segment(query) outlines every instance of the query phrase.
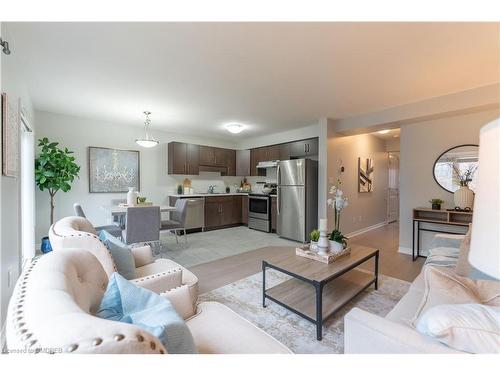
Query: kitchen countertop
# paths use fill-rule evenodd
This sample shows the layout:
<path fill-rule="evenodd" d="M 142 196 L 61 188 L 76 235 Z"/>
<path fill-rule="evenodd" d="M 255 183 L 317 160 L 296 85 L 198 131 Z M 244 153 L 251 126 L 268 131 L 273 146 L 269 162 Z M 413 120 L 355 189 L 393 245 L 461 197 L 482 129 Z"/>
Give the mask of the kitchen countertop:
<path fill-rule="evenodd" d="M 232 196 L 236 195 L 241 196 L 248 196 L 249 193 L 242 193 L 233 192 L 229 193 L 206 193 L 186 194 L 169 194 L 170 197 L 184 198 L 182 197 L 188 198 L 203 197 Z M 270 195 L 272 197 L 276 197 L 275 193 Z"/>

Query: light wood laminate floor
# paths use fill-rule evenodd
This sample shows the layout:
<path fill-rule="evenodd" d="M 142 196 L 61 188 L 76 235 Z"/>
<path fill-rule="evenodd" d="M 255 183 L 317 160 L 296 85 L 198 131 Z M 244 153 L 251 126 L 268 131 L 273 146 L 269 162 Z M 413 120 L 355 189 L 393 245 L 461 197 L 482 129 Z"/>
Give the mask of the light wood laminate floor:
<path fill-rule="evenodd" d="M 249 276 L 261 271 L 261 262 L 264 258 L 269 261 L 278 260 L 294 252 L 293 247 L 285 246 L 269 246 L 191 267 L 190 270 L 199 277 L 200 293 L 204 293 Z M 398 253 L 399 234 L 398 223 L 393 223 L 350 239 L 353 243 L 378 248 L 380 252 L 380 273 L 392 277 L 412 282 L 420 271 L 424 261 L 421 257 L 413 263 L 410 255 Z M 367 263 L 365 267 L 373 270 L 373 264 Z"/>

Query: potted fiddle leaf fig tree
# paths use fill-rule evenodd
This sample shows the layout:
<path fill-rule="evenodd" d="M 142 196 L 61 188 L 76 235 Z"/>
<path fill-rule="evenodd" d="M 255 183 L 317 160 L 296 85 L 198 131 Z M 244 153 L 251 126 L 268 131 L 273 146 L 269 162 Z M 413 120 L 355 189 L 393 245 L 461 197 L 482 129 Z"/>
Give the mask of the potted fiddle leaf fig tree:
<path fill-rule="evenodd" d="M 35 182 L 41 191 L 48 191 L 50 198 L 50 224 L 54 224 L 54 199 L 56 194 L 60 191 L 67 192 L 71 190 L 71 186 L 75 178 L 77 178 L 80 170 L 80 166 L 76 164 L 74 156 L 71 155 L 74 153 L 67 148 L 62 149 L 58 146 L 59 142 L 52 142 L 45 137 L 39 140 L 38 145 L 40 149 L 39 155 L 35 160 Z M 51 250 L 49 241 L 47 236 L 42 239 L 42 251 L 47 252 Z"/>

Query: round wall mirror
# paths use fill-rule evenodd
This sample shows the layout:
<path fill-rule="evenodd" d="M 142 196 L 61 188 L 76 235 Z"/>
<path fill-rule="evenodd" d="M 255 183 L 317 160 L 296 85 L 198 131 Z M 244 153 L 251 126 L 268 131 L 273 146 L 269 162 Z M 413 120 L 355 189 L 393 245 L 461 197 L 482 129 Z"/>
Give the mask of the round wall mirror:
<path fill-rule="evenodd" d="M 442 188 L 451 193 L 453 193 L 460 188 L 461 185 L 460 176 L 467 181 L 468 186 L 471 190 L 475 190 L 477 176 L 478 158 L 479 149 L 478 145 L 468 144 L 454 147 L 447 150 L 440 155 L 434 163 L 433 174 L 436 181 Z"/>

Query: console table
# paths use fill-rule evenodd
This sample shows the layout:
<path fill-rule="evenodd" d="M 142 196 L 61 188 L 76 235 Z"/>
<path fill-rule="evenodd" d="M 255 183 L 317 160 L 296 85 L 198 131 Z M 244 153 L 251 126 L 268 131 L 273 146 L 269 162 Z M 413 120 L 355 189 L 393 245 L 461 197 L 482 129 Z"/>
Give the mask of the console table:
<path fill-rule="evenodd" d="M 422 228 L 420 223 L 425 223 L 443 225 L 462 227 L 468 227 L 471 222 L 472 224 L 472 212 L 450 211 L 442 209 L 443 210 L 434 210 L 430 208 L 421 207 L 413 209 L 413 224 L 412 257 L 414 262 L 419 257 L 426 257 L 421 255 L 420 254 L 420 231 L 449 234 L 462 234 L 464 233 L 452 232 L 443 230 L 435 229 Z M 415 224 L 416 226 L 416 237 L 415 234 Z"/>

